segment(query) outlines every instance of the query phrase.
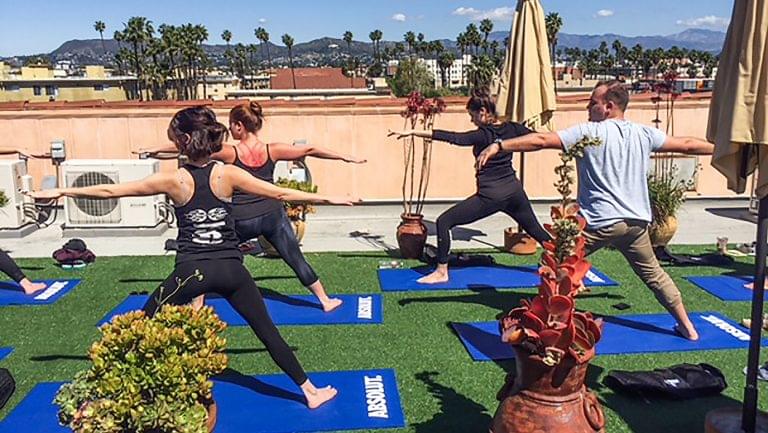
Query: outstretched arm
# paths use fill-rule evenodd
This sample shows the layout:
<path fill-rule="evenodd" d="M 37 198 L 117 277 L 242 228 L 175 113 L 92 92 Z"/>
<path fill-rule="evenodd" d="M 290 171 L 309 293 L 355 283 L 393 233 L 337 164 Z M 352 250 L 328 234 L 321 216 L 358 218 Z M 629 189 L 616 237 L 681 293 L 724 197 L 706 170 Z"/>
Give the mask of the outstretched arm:
<path fill-rule="evenodd" d="M 481 153 L 477 159 L 477 169 L 482 168 L 488 161 L 499 153 L 512 152 L 527 152 L 536 151 L 544 149 L 563 149 L 563 144 L 559 135 L 554 132 L 548 132 L 546 133 L 532 133 L 501 141 L 497 141 L 487 147 Z"/>
<path fill-rule="evenodd" d="M 36 199 L 56 199 L 63 197 L 110 198 L 114 198 L 136 196 L 147 196 L 166 193 L 173 187 L 174 177 L 167 173 L 158 173 L 141 180 L 117 184 L 105 184 L 76 188 L 60 188 L 41 191 L 30 192 L 30 196 Z"/>
<path fill-rule="evenodd" d="M 308 146 L 298 145 L 291 145 L 284 143 L 271 143 L 269 146 L 270 154 L 274 160 L 279 160 L 292 161 L 301 159 L 307 156 L 310 156 L 322 159 L 339 160 L 350 163 L 356 163 L 358 164 L 367 162 L 367 160 L 350 155 L 342 154 L 334 151 L 330 149 L 312 145 Z"/>
<path fill-rule="evenodd" d="M 232 166 L 224 166 L 225 173 L 233 188 L 249 194 L 272 198 L 283 201 L 344 205 L 352 205 L 360 202 L 360 198 L 353 198 L 349 196 L 339 197 L 320 195 L 288 188 L 282 188 L 268 182 L 263 181 L 255 177 L 238 167 Z"/>
<path fill-rule="evenodd" d="M 432 138 L 433 140 L 447 142 L 459 146 L 470 146 L 488 144 L 489 139 L 485 132 L 479 129 L 465 132 L 453 132 L 442 130 L 405 130 L 399 131 L 389 130 L 388 137 L 395 136 L 399 139 L 411 136 L 423 138 Z"/>
<path fill-rule="evenodd" d="M 153 158 L 162 159 L 174 159 L 179 157 L 179 149 L 174 145 L 164 145 L 162 146 L 158 146 L 146 148 L 141 148 L 137 151 L 133 151 L 134 154 L 147 154 Z M 235 154 L 234 145 L 230 144 L 224 143 L 220 151 L 212 154 L 210 158 L 230 164 L 235 162 Z"/>
<path fill-rule="evenodd" d="M 678 137 L 668 136 L 661 147 L 655 151 L 658 152 L 671 152 L 695 155 L 711 155 L 714 151 L 714 144 L 694 137 Z"/>

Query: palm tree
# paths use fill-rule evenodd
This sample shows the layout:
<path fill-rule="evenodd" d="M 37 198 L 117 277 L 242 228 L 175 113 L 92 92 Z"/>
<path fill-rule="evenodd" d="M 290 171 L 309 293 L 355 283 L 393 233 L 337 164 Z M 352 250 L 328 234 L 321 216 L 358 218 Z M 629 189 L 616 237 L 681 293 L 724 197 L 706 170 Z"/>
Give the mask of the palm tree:
<path fill-rule="evenodd" d="M 221 37 L 225 42 L 227 47 L 225 52 L 225 56 L 229 64 L 230 70 L 231 72 L 233 68 L 232 52 L 230 48 L 230 44 L 232 37 L 232 33 L 226 29 L 222 32 Z"/>
<path fill-rule="evenodd" d="M 347 68 L 350 76 L 350 83 L 351 87 L 354 87 L 354 63 L 351 58 L 353 58 L 351 48 L 351 44 L 353 41 L 353 33 L 350 31 L 345 31 L 342 38 L 345 42 L 348 48 L 349 60 Z"/>
<path fill-rule="evenodd" d="M 488 39 L 490 34 L 493 30 L 494 26 L 492 20 L 485 18 L 480 23 L 480 30 L 483 34 L 483 45 L 484 51 L 487 55 L 488 49 Z"/>
<path fill-rule="evenodd" d="M 103 34 L 106 29 L 106 26 L 104 22 L 99 20 L 100 21 L 96 21 L 94 25 L 94 29 L 100 34 L 101 43 L 104 54 L 106 55 L 106 49 Z"/>
<path fill-rule="evenodd" d="M 482 43 L 482 37 L 477 27 L 474 23 L 470 23 L 467 27 L 465 33 L 467 41 L 469 47 L 474 47 L 474 54 L 477 55 L 478 48 Z"/>
<path fill-rule="evenodd" d="M 132 47 L 132 60 L 134 64 L 134 69 L 137 75 L 136 92 L 140 100 L 143 100 L 142 87 L 145 78 L 143 72 L 146 60 L 146 47 L 152 37 L 154 30 L 151 22 L 144 17 L 131 17 L 126 25 L 123 34 L 125 39 Z"/>
<path fill-rule="evenodd" d="M 262 27 L 258 27 L 254 32 L 256 37 L 261 41 L 262 47 L 266 47 L 266 51 L 268 66 L 269 69 L 271 69 L 271 59 L 269 51 L 269 42 L 270 36 L 268 32 Z"/>
<path fill-rule="evenodd" d="M 548 41 L 550 46 L 550 50 L 552 62 L 552 75 L 555 82 L 555 92 L 557 91 L 556 62 L 556 50 L 559 32 L 563 24 L 562 18 L 555 12 L 548 13 L 545 18 L 545 24 Z"/>
<path fill-rule="evenodd" d="M 283 34 L 282 37 L 282 42 L 288 48 L 290 66 L 292 75 L 293 87 L 295 89 L 297 88 L 292 54 L 292 50 L 294 43 L 294 39 L 288 34 Z"/>
<path fill-rule="evenodd" d="M 404 40 L 408 47 L 408 54 L 411 55 L 414 45 L 415 47 L 416 41 L 416 36 L 414 32 L 410 31 L 409 31 L 404 34 Z"/>
<path fill-rule="evenodd" d="M 454 54 L 449 51 L 443 51 L 439 56 L 437 60 L 437 64 L 440 70 L 441 74 L 442 86 L 446 88 L 450 86 L 449 85 L 446 72 L 453 65 L 455 58 Z"/>
<path fill-rule="evenodd" d="M 612 44 L 612 49 L 614 50 L 616 63 L 620 66 L 622 65 L 625 48 L 621 41 L 617 39 L 615 39 Z M 618 73 L 613 74 L 618 76 Z"/>

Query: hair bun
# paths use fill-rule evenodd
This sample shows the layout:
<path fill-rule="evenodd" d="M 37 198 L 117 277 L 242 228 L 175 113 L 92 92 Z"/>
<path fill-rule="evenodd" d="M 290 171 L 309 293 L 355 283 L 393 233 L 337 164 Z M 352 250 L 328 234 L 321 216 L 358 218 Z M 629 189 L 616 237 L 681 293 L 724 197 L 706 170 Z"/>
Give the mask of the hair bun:
<path fill-rule="evenodd" d="M 249 108 L 255 116 L 259 117 L 263 117 L 262 108 L 262 107 L 258 102 L 254 101 L 250 101 L 248 105 Z"/>

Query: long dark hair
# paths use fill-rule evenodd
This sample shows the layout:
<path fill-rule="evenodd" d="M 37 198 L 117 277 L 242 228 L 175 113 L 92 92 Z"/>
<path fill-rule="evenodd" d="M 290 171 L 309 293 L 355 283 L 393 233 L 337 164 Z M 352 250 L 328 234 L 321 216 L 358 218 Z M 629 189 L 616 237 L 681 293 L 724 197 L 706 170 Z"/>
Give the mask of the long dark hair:
<path fill-rule="evenodd" d="M 168 136 L 177 146 L 180 152 L 192 160 L 198 160 L 206 158 L 222 149 L 222 144 L 228 133 L 226 126 L 218 122 L 214 113 L 211 109 L 203 106 L 196 106 L 180 110 L 173 117 L 168 128 Z"/>

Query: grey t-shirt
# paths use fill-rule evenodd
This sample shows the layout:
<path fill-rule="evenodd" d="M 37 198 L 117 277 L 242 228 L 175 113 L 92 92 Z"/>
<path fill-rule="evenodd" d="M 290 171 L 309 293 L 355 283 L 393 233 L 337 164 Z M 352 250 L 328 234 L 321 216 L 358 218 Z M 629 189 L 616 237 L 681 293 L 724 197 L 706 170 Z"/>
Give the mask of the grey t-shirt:
<path fill-rule="evenodd" d="M 584 157 L 577 161 L 578 185 L 578 203 L 590 229 L 596 229 L 609 226 L 623 220 L 632 219 L 650 222 L 652 218 L 647 182 L 647 177 L 650 165 L 650 154 L 661 147 L 666 139 L 666 134 L 657 129 L 625 120 L 611 119 L 605 121 L 583 123 L 558 132 L 566 151 L 585 136 L 602 139 L 602 146 L 591 146 L 586 149 Z"/>

